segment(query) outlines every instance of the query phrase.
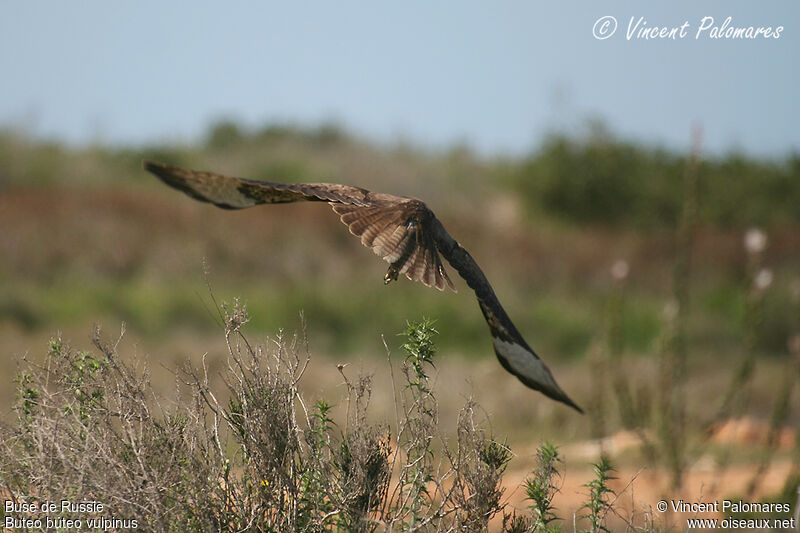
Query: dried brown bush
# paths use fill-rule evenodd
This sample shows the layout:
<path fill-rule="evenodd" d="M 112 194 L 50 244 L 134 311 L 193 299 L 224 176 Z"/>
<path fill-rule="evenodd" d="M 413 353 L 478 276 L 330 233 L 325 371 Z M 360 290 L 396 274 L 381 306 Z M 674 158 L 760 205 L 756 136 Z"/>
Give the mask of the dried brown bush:
<path fill-rule="evenodd" d="M 15 518 L 56 518 L 117 520 L 111 527 L 126 528 L 135 520 L 137 529 L 147 531 L 486 531 L 491 518 L 505 508 L 500 479 L 511 454 L 481 427 L 477 408 L 470 400 L 460 412 L 457 437 L 451 442 L 438 431 L 438 406 L 426 373 L 432 363 L 435 331 L 429 322 L 409 325 L 401 378 L 395 384 L 396 420 L 373 426 L 366 420 L 371 390 L 370 377 L 349 378 L 341 368 L 346 388 L 346 412 L 335 422 L 331 406 L 322 400 L 312 407 L 297 390 L 310 359 L 304 337 L 279 335 L 266 346 L 252 346 L 240 331 L 247 320 L 246 311 L 236 303 L 223 307 L 229 359 L 225 375 L 228 391 L 212 391 L 206 368 L 186 368 L 176 373 L 177 399 L 168 403 L 154 395 L 146 369 L 136 369 L 120 360 L 117 343 L 104 342 L 98 329 L 93 337 L 95 351 L 77 351 L 58 338 L 53 340 L 43 365 L 24 360 L 25 371 L 19 375 L 15 423 L 3 427 L 0 449 L 0 479 L 13 502 L 99 501 L 104 508 L 46 514 L 15 512 Z"/>

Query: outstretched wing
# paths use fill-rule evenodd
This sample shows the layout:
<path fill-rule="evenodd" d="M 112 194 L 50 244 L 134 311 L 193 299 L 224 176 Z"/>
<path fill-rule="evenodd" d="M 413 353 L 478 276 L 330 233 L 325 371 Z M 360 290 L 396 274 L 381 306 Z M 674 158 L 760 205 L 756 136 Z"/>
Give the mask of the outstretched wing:
<path fill-rule="evenodd" d="M 361 206 L 372 205 L 376 200 L 375 196 L 387 197 L 391 195 L 375 195 L 362 188 L 344 185 L 321 183 L 287 184 L 255 181 L 208 172 L 191 170 L 155 162 L 143 161 L 143 167 L 167 184 L 198 200 L 211 203 L 223 209 L 242 209 L 260 204 L 285 203 L 301 201 L 327 201 L 333 203 L 343 203 Z"/>
<path fill-rule="evenodd" d="M 386 277 L 387 283 L 402 273 L 412 280 L 443 290 L 445 286 L 455 289 L 445 270 L 440 257 L 440 252 L 475 292 L 480 307 L 492 334 L 494 350 L 502 366 L 529 387 L 583 412 L 558 385 L 547 367 L 528 345 L 504 311 L 484 274 L 466 250 L 449 235 L 436 217 L 421 200 L 370 191 L 352 186 L 322 183 L 286 184 L 256 181 L 185 169 L 158 163 L 144 162 L 144 168 L 169 185 L 200 201 L 208 202 L 225 209 L 239 209 L 267 203 L 284 203 L 300 201 L 327 201 L 354 235 L 360 237 L 362 243 L 390 264 Z"/>
<path fill-rule="evenodd" d="M 467 251 L 450 236 L 438 220 L 434 219 L 431 228 L 438 250 L 474 291 L 480 308 L 490 329 L 495 352 L 501 365 L 527 386 L 543 393 L 553 399 L 564 403 L 583 413 L 582 409 L 560 388 L 546 365 L 526 342 L 506 313 L 481 269 Z"/>
<path fill-rule="evenodd" d="M 198 200 L 211 203 L 224 209 L 240 209 L 262 204 L 304 201 L 324 201 L 329 203 L 353 235 L 360 237 L 361 243 L 390 264 L 387 282 L 402 273 L 409 279 L 442 290 L 447 286 L 455 292 L 455 287 L 446 272 L 430 232 L 426 230 L 433 215 L 423 202 L 412 198 L 372 192 L 362 188 L 339 184 L 315 183 L 287 184 L 257 181 L 186 169 L 164 164 L 145 161 L 142 166 L 167 184 Z"/>

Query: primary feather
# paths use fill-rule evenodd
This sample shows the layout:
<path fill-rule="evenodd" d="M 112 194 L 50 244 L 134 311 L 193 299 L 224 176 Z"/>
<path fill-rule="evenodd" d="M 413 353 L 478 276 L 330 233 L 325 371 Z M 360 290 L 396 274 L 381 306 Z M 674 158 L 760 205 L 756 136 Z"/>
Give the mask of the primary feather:
<path fill-rule="evenodd" d="M 164 164 L 145 161 L 142 166 L 167 184 L 198 200 L 211 203 L 224 209 L 241 209 L 260 204 L 306 201 L 328 202 L 352 234 L 360 238 L 361 243 L 390 264 L 385 280 L 386 284 L 403 274 L 409 279 L 443 291 L 445 287 L 456 290 L 442 263 L 443 256 L 474 291 L 482 312 L 491 332 L 494 350 L 502 366 L 529 387 L 583 412 L 558 385 L 547 367 L 522 337 L 500 304 L 489 282 L 470 254 L 451 237 L 430 209 L 419 199 L 374 192 L 348 185 L 320 183 L 286 184 L 257 181 L 186 169 Z"/>

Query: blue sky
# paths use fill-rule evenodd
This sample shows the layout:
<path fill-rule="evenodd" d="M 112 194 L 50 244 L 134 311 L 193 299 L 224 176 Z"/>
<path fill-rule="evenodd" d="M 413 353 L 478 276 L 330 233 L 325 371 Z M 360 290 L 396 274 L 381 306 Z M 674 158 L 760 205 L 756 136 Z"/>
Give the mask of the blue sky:
<path fill-rule="evenodd" d="M 484 153 L 520 154 L 530 149 L 549 131 L 579 131 L 588 119 L 600 119 L 620 136 L 685 151 L 693 122 L 703 125 L 705 150 L 719 154 L 735 148 L 754 155 L 781 156 L 800 149 L 800 73 L 800 5 L 797 1 L 537 2 L 290 2 L 110 1 L 54 2 L 4 2 L 0 15 L 0 126 L 73 143 L 136 144 L 164 141 L 191 142 L 201 137 L 211 121 L 230 117 L 255 128 L 273 120 L 312 125 L 331 120 L 380 143 L 402 138 L 434 149 L 465 142 Z M 694 36 L 703 16 L 712 16 L 718 26 L 730 15 L 733 26 L 784 26 L 780 39 L 736 40 Z M 687 38 L 674 40 L 625 39 L 629 18 L 645 17 L 647 27 L 689 25 Z M 617 33 L 604 41 L 593 38 L 594 21 L 609 14 L 618 20 Z"/>

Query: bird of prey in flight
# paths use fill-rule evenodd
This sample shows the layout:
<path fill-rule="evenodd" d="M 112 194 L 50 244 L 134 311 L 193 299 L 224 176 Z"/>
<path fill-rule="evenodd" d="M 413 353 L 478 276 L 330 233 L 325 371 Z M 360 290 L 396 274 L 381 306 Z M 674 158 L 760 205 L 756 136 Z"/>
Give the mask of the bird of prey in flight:
<path fill-rule="evenodd" d="M 387 284 L 403 274 L 409 279 L 443 291 L 445 287 L 456 290 L 444 267 L 441 257 L 445 258 L 473 290 L 491 333 L 494 350 L 502 366 L 527 386 L 583 412 L 558 385 L 547 367 L 523 338 L 502 307 L 485 275 L 468 252 L 449 234 L 431 210 L 419 199 L 373 192 L 357 187 L 338 184 L 316 183 L 285 184 L 257 181 L 186 169 L 159 163 L 145 161 L 142 166 L 165 183 L 199 201 L 208 202 L 225 209 L 240 209 L 262 204 L 287 203 L 301 201 L 326 201 L 350 230 L 367 247 L 390 264 L 384 280 Z"/>

